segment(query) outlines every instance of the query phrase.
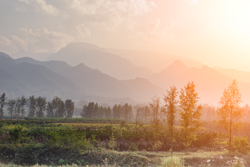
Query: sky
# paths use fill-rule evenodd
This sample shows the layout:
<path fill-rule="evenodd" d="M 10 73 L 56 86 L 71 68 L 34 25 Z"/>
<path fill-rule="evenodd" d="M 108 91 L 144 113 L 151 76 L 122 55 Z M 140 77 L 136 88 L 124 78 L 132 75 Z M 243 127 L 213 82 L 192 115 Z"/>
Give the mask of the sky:
<path fill-rule="evenodd" d="M 226 68 L 234 68 L 239 70 L 250 71 L 250 1 L 248 0 L 0 0 L 0 51 L 12 54 L 20 51 L 39 52 L 56 52 L 61 48 L 72 42 L 86 42 L 98 45 L 100 47 L 121 49 L 157 51 L 198 60 L 209 66 L 220 66 Z"/>

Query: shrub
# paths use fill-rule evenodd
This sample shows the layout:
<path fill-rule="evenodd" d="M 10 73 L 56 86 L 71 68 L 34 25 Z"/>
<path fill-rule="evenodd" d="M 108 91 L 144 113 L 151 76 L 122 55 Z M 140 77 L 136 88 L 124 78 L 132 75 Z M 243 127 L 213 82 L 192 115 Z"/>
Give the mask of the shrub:
<path fill-rule="evenodd" d="M 248 139 L 245 137 L 236 137 L 234 138 L 233 138 L 232 142 L 231 149 L 233 152 L 237 152 L 241 153 L 246 154 L 249 152 L 249 148 L 250 148 Z"/>
<path fill-rule="evenodd" d="M 175 156 L 171 157 L 163 158 L 161 165 L 163 167 L 184 167 L 184 160 L 182 160 L 178 157 Z"/>
<path fill-rule="evenodd" d="M 117 144 L 115 140 L 114 134 L 112 132 L 112 135 L 111 135 L 109 143 L 108 142 L 109 149 L 113 150 L 117 148 Z"/>
<path fill-rule="evenodd" d="M 131 151 L 138 151 L 138 149 L 135 143 L 133 142 L 132 142 L 129 147 L 128 150 Z"/>
<path fill-rule="evenodd" d="M 32 144 L 30 145 L 26 145 L 22 147 L 18 148 L 15 149 L 15 155 L 14 162 L 18 164 L 29 164 L 33 165 L 37 163 L 38 163 L 38 156 L 45 151 L 45 149 L 43 145 Z"/>
<path fill-rule="evenodd" d="M 17 125 L 19 126 L 15 126 L 15 128 L 11 131 L 10 132 L 11 139 L 14 141 L 16 141 L 20 140 L 22 136 L 22 132 L 21 132 L 23 128 L 24 127 Z"/>
<path fill-rule="evenodd" d="M 152 148 L 152 151 L 156 151 L 160 150 L 163 144 L 164 143 L 159 142 L 161 141 L 156 141 Z"/>

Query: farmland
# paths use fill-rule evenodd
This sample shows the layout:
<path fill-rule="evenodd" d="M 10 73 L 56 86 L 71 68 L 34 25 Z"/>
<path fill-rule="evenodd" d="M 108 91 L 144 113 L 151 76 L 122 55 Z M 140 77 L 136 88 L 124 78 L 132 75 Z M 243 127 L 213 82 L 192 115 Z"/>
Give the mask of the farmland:
<path fill-rule="evenodd" d="M 1 163 L 5 164 L 22 165 L 63 165 L 104 165 L 106 164 L 120 166 L 160 166 L 164 159 L 170 156 L 170 147 L 168 139 L 166 136 L 166 127 L 161 125 L 159 132 L 161 147 L 156 147 L 153 136 L 154 131 L 151 125 L 137 124 L 129 124 L 124 121 L 118 124 L 99 123 L 101 119 L 92 120 L 92 123 L 63 123 L 49 122 L 48 119 L 30 120 L 1 120 L 0 125 L 1 129 L 0 134 L 1 139 L 0 141 Z M 198 137 L 196 141 L 194 141 L 189 149 L 187 155 L 183 152 L 185 148 L 181 145 L 182 141 L 180 137 L 176 136 L 176 143 L 174 147 L 174 155 L 184 160 L 185 166 L 192 165 L 190 166 L 206 165 L 210 164 L 215 166 L 217 164 L 228 166 L 228 162 L 236 163 L 234 156 L 245 158 L 248 156 L 240 153 L 230 154 L 225 150 L 226 144 L 223 134 L 208 131 L 204 128 L 197 133 Z M 181 132 L 181 128 L 177 126 L 178 131 Z M 206 163 L 210 159 L 211 163 Z M 245 164 L 250 162 L 244 161 Z M 224 159 L 220 159 L 221 155 Z"/>

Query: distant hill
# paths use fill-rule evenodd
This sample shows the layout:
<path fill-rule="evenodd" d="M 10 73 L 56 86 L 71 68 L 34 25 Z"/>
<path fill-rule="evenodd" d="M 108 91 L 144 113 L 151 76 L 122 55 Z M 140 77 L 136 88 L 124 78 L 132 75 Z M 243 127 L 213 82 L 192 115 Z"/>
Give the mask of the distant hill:
<path fill-rule="evenodd" d="M 12 96 L 31 95 L 46 95 L 46 97 L 58 96 L 62 96 L 68 93 L 76 92 L 76 86 L 73 82 L 52 71 L 47 68 L 40 65 L 36 65 L 28 63 L 18 63 L 13 59 L 8 56 L 0 54 L 0 70 L 1 70 L 0 74 L 1 92 L 6 92 Z"/>
<path fill-rule="evenodd" d="M 71 43 L 57 52 L 57 53 L 51 55 L 49 59 L 52 60 L 59 60 L 64 61 L 68 63 L 73 66 L 75 66 L 79 64 L 79 63 L 83 63 L 87 66 L 93 69 L 97 69 L 103 72 L 104 73 L 109 75 L 118 79 L 133 79 L 138 77 L 142 77 L 144 78 L 150 76 L 153 72 L 149 69 L 144 67 L 140 67 L 133 64 L 132 62 L 125 58 L 118 56 L 118 55 L 107 52 L 106 50 L 95 45 L 90 44 L 86 43 Z"/>
<path fill-rule="evenodd" d="M 148 101 L 155 95 L 161 95 L 163 91 L 164 90 L 154 85 L 147 80 L 145 79 L 139 79 L 139 78 L 132 80 L 119 80 L 101 72 L 102 71 L 92 69 L 88 67 L 83 64 L 80 64 L 70 69 L 63 71 L 62 71 L 61 75 L 75 82 L 81 89 L 84 93 L 84 94 L 91 95 L 110 97 L 128 97 L 141 101 Z"/>
<path fill-rule="evenodd" d="M 108 48 L 110 49 L 105 49 L 110 53 L 112 53 L 120 56 L 129 60 L 138 66 L 142 66 L 147 67 L 151 69 L 155 72 L 159 72 L 164 69 L 166 68 L 176 60 L 181 60 L 188 68 L 194 67 L 200 68 L 204 65 L 198 61 L 185 58 L 186 57 L 178 56 L 174 56 L 166 53 L 150 51 L 142 51 L 128 50 L 116 49 L 112 49 Z"/>
<path fill-rule="evenodd" d="M 54 60 L 48 61 L 39 61 L 31 58 L 25 57 L 17 59 L 14 61 L 17 63 L 24 63 L 24 62 L 37 65 L 41 65 L 57 73 L 61 73 L 60 72 L 68 69 L 72 67 L 71 66 L 65 62 L 61 61 L 52 61 Z"/>
<path fill-rule="evenodd" d="M 198 92 L 200 99 L 202 103 L 209 103 L 218 104 L 218 102 L 223 93 L 224 89 L 226 89 L 233 80 L 234 79 L 215 70 L 204 65 L 202 68 L 189 68 L 183 63 L 179 60 L 177 60 L 167 68 L 149 79 L 153 84 L 157 85 L 166 89 L 170 89 L 168 88 L 175 85 L 178 88 L 182 88 L 189 82 L 194 82 L 196 86 L 196 91 Z M 250 98 L 250 83 L 246 83 L 244 82 L 238 81 L 241 92 L 243 96 L 243 101 L 246 103 Z"/>
<path fill-rule="evenodd" d="M 17 86 L 23 96 L 32 94 L 37 95 L 42 95 L 48 97 L 58 96 L 68 98 L 72 98 L 80 100 L 82 99 L 108 99 L 112 98 L 119 101 L 118 99 L 124 102 L 124 98 L 129 98 L 135 101 L 142 102 L 150 101 L 154 95 L 162 95 L 164 90 L 154 85 L 147 80 L 138 78 L 131 80 L 120 80 L 103 73 L 99 70 L 88 67 L 82 63 L 73 67 L 62 61 L 38 61 L 31 58 L 24 58 L 14 59 L 7 57 L 0 56 L 0 62 L 7 62 L 7 59 L 11 65 L 4 68 L 1 75 L 10 77 L 5 80 L 0 80 L 7 83 L 4 85 L 8 87 L 8 82 L 12 79 L 12 82 L 17 84 L 7 90 L 9 92 Z M 105 100 L 101 101 L 105 104 Z M 20 93 L 18 93 L 19 97 Z"/>
<path fill-rule="evenodd" d="M 226 69 L 219 67 L 216 67 L 212 68 L 223 74 L 236 79 L 240 81 L 246 82 L 250 83 L 250 72 L 236 70 L 234 69 Z"/>
<path fill-rule="evenodd" d="M 54 54 L 52 53 L 45 53 L 39 52 L 37 53 L 25 51 L 22 51 L 15 53 L 10 56 L 15 59 L 16 59 L 24 57 L 28 57 L 41 61 L 46 61 L 51 54 Z"/>

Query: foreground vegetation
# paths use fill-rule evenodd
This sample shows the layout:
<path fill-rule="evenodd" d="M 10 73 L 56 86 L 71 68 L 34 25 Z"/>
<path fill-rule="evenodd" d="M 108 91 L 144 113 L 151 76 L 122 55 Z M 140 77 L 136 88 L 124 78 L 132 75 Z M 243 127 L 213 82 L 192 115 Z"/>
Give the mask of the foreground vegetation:
<path fill-rule="evenodd" d="M 67 165 L 72 166 L 76 165 L 89 166 L 93 165 L 116 166 L 166 166 L 162 164 L 169 162 L 166 158 L 171 157 L 170 145 L 167 137 L 162 137 L 159 144 L 153 142 L 154 136 L 152 136 L 154 129 L 151 125 L 138 125 L 123 123 L 114 125 L 108 124 L 101 125 L 94 128 L 94 123 L 87 126 L 73 124 L 73 126 L 50 123 L 46 123 L 42 120 L 1 120 L 0 125 L 1 129 L 0 134 L 0 160 L 3 164 L 28 165 L 43 165 L 52 166 Z M 226 139 L 222 134 L 202 131 L 197 134 L 199 138 L 192 143 L 187 155 L 183 151 L 186 147 L 183 147 L 181 137 L 179 137 L 174 145 L 174 156 L 181 158 L 182 164 L 186 166 L 196 166 L 199 164 L 209 165 L 207 164 L 226 164 L 233 159 L 235 164 L 234 155 L 244 156 L 241 152 L 247 151 L 248 144 L 239 146 L 235 143 L 236 150 L 235 155 L 229 154 L 223 149 L 227 147 Z M 168 127 L 159 126 L 159 135 L 164 136 Z M 209 159 L 212 163 L 206 163 Z M 218 158 L 223 155 L 223 159 Z M 214 157 L 214 161 L 210 158 Z M 179 130 L 181 134 L 181 127 Z"/>
<path fill-rule="evenodd" d="M 198 105 L 198 94 L 195 90 L 195 86 L 193 82 L 188 83 L 179 93 L 175 87 L 171 87 L 164 96 L 165 106 L 160 105 L 160 98 L 154 97 L 147 107 L 142 107 L 137 107 L 137 111 L 134 123 L 124 121 L 120 119 L 108 118 L 103 119 L 103 117 L 113 117 L 117 114 L 118 108 L 120 108 L 122 117 L 127 120 L 131 120 L 133 115 L 132 106 L 126 104 L 122 106 L 116 106 L 113 115 L 111 107 L 101 107 L 93 103 L 84 106 L 81 115 L 91 117 L 89 118 L 76 119 L 70 118 L 72 116 L 74 105 L 71 100 L 63 101 L 56 97 L 47 106 L 47 118 L 43 118 L 43 112 L 46 101 L 45 100 L 41 109 L 38 104 L 39 98 L 36 102 L 37 107 L 33 108 L 39 118 L 35 118 L 34 115 L 21 120 L 0 120 L 0 161 L 4 163 L 10 163 L 25 165 L 33 165 L 37 164 L 44 165 L 88 165 L 141 166 L 176 166 L 181 167 L 190 165 L 195 166 L 243 166 L 248 163 L 245 159 L 250 149 L 249 142 L 249 138 L 238 135 L 235 132 L 239 131 L 243 124 L 240 121 L 243 114 L 243 110 L 239 105 L 241 101 L 241 97 L 235 80 L 224 92 L 217 110 L 217 124 L 223 130 L 211 131 L 205 127 L 201 120 L 202 112 L 201 114 L 202 106 Z M 145 108 L 147 111 L 147 124 L 144 124 L 140 116 Z M 13 110 L 18 114 L 22 113 L 24 109 L 22 105 Z M 3 110 L 3 105 L 1 105 L 1 113 Z M 2 101 L 6 98 L 1 96 Z M 65 104 L 68 103 L 68 110 Z M 97 116 L 101 118 L 93 118 Z M 177 115 L 179 119 L 177 122 Z"/>

